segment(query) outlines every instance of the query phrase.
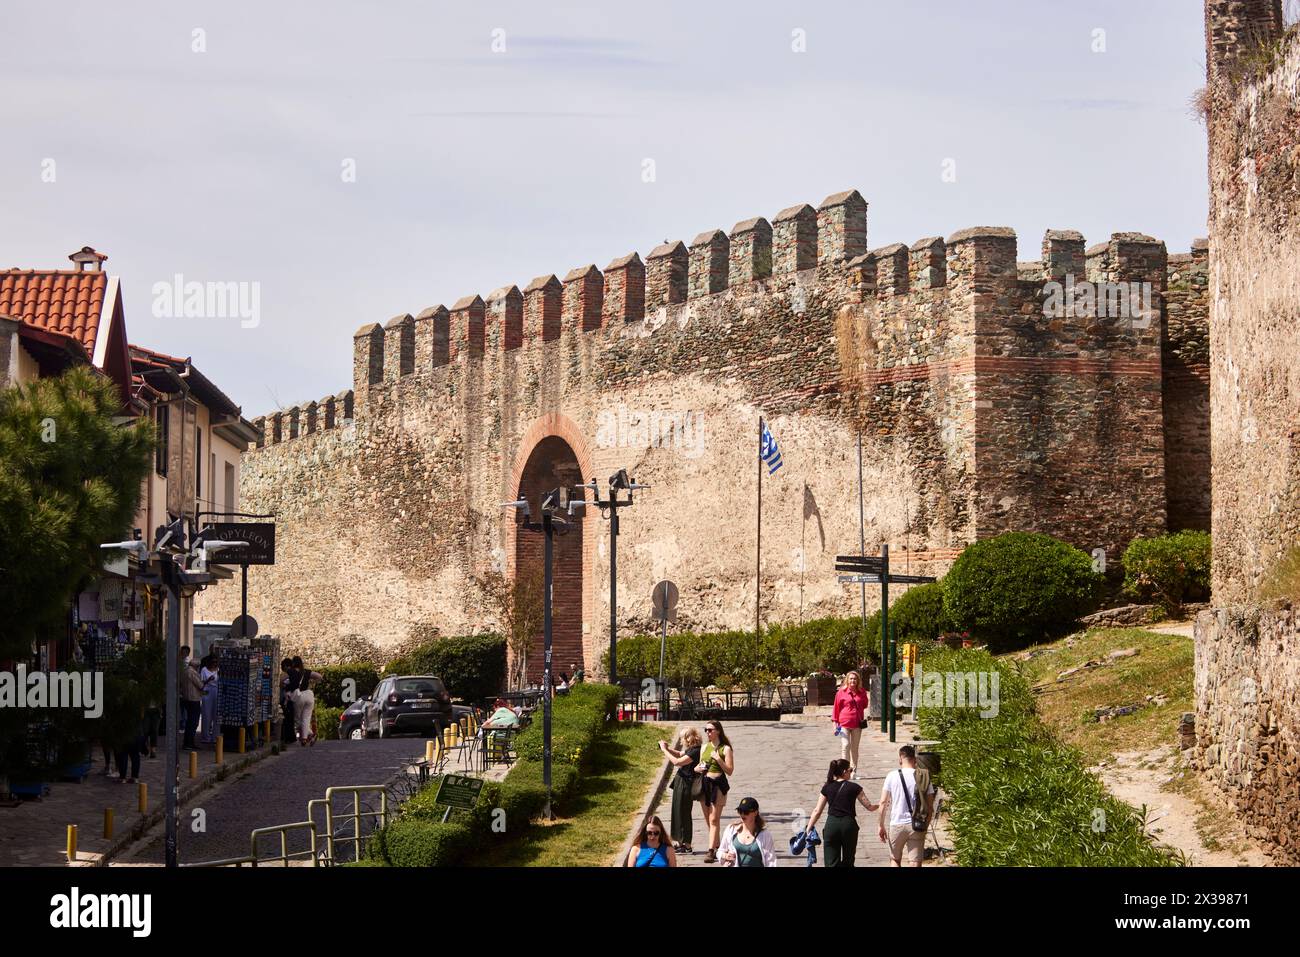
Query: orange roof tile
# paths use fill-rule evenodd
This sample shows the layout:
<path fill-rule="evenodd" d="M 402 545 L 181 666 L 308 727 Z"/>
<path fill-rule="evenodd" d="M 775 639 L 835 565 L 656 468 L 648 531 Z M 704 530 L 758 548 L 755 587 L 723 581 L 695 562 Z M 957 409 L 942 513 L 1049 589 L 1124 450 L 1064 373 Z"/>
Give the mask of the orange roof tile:
<path fill-rule="evenodd" d="M 107 287 L 108 275 L 101 271 L 49 270 L 11 270 L 0 270 L 0 314 L 8 315 L 35 326 L 76 338 L 90 355 L 94 354 L 100 318 Z"/>

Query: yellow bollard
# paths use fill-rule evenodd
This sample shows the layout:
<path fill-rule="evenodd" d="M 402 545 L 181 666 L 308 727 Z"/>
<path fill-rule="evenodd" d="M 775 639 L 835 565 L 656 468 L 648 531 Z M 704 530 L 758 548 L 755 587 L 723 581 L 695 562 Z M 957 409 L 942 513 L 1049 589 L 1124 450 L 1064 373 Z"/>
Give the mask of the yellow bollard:
<path fill-rule="evenodd" d="M 77 858 L 77 825 L 73 824 L 67 826 L 67 857 L 69 862 L 75 862 Z"/>
<path fill-rule="evenodd" d="M 113 835 L 114 815 L 114 809 L 109 806 L 104 809 L 103 838 L 111 840 Z"/>
<path fill-rule="evenodd" d="M 189 753 L 189 779 L 195 779 L 198 775 L 198 758 L 196 750 Z"/>
<path fill-rule="evenodd" d="M 219 735 L 215 740 L 215 763 L 219 765 L 224 763 L 224 738 Z"/>
<path fill-rule="evenodd" d="M 146 782 L 138 782 L 138 808 L 140 813 L 147 813 L 148 803 L 148 786 Z"/>
<path fill-rule="evenodd" d="M 434 761 L 435 751 L 435 741 L 432 739 L 426 741 L 425 763 L 432 765 Z"/>
<path fill-rule="evenodd" d="M 241 726 L 238 730 L 238 734 L 237 753 L 242 754 L 246 753 L 246 729 Z"/>
<path fill-rule="evenodd" d="M 266 719 L 264 722 L 263 741 L 264 745 L 269 744 L 271 740 L 272 728 L 272 723 L 270 719 Z"/>
<path fill-rule="evenodd" d="M 455 725 L 448 725 L 443 731 L 443 743 L 444 747 L 449 748 L 454 746 Z"/>

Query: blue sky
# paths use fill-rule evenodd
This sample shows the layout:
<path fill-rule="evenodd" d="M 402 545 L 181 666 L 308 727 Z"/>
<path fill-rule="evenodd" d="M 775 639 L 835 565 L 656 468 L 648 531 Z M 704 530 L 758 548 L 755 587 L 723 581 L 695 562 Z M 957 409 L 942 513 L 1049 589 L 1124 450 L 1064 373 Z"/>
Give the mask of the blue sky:
<path fill-rule="evenodd" d="M 1204 80 L 1202 5 L 1191 0 L 812 2 L 511 3 L 33 3 L 10 8 L 0 38 L 0 226 L 0 266 L 63 268 L 67 254 L 87 243 L 106 253 L 122 281 L 131 341 L 193 360 L 252 415 L 350 387 L 352 333 L 362 324 L 572 268 L 681 239 L 853 187 L 868 199 L 871 247 L 983 225 L 1012 225 L 1020 237 L 1020 259 L 1035 258 L 1045 228 L 1079 228 L 1092 244 L 1119 230 L 1147 231 L 1180 252 L 1206 231 L 1205 133 L 1188 104 Z M 172 318 L 153 315 L 153 286 L 180 273 L 186 281 L 260 283 L 260 322 L 245 329 L 237 318 Z M 655 182 L 643 182 L 644 160 L 654 160 Z M 955 160 L 956 182 L 941 177 L 947 159 Z M 792 50 L 796 29 L 807 39 L 804 53 Z M 1104 30 L 1105 52 L 1093 52 L 1097 29 Z M 355 182 L 341 175 L 347 160 L 355 161 Z"/>

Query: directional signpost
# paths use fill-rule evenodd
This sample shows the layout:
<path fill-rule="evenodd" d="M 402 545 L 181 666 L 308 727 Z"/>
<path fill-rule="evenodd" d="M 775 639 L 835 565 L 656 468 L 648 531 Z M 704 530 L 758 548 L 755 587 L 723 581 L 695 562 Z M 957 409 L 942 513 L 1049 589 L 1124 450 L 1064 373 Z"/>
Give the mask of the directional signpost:
<path fill-rule="evenodd" d="M 881 732 L 890 731 L 892 740 L 892 704 L 889 685 L 896 655 L 891 648 L 888 614 L 888 584 L 923 584 L 935 582 L 936 578 L 932 576 L 906 575 L 891 574 L 889 570 L 889 544 L 881 544 L 879 556 L 840 555 L 836 557 L 835 571 L 847 573 L 838 576 L 838 580 L 843 583 L 881 584 L 881 666 L 880 697 Z"/>

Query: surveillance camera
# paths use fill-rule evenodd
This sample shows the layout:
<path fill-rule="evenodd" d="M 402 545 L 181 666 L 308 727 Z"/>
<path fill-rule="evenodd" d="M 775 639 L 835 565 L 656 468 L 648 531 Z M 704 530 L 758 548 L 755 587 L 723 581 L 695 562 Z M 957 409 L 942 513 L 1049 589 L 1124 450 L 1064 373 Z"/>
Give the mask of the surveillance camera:
<path fill-rule="evenodd" d="M 648 484 L 643 484 L 632 481 L 629 486 L 629 490 L 633 491 L 640 490 L 644 490 L 652 487 Z"/>
<path fill-rule="evenodd" d="M 619 469 L 615 474 L 610 477 L 609 484 L 612 489 L 618 489 L 625 490 L 629 488 L 630 484 L 630 480 L 626 469 Z"/>
<path fill-rule="evenodd" d="M 568 507 L 568 514 L 572 516 L 577 510 L 585 507 L 588 503 L 584 500 L 578 499 L 574 499 L 569 502 Z"/>
<path fill-rule="evenodd" d="M 148 558 L 148 548 L 143 541 L 136 540 L 122 542 L 101 544 L 101 549 L 110 550 L 122 550 L 135 555 L 138 561 L 142 563 L 147 562 Z"/>
<path fill-rule="evenodd" d="M 526 499 L 521 497 L 517 500 L 509 502 L 501 503 L 503 508 L 512 508 L 516 510 L 518 514 L 518 520 L 522 523 L 529 519 L 531 514 L 529 505 Z"/>

